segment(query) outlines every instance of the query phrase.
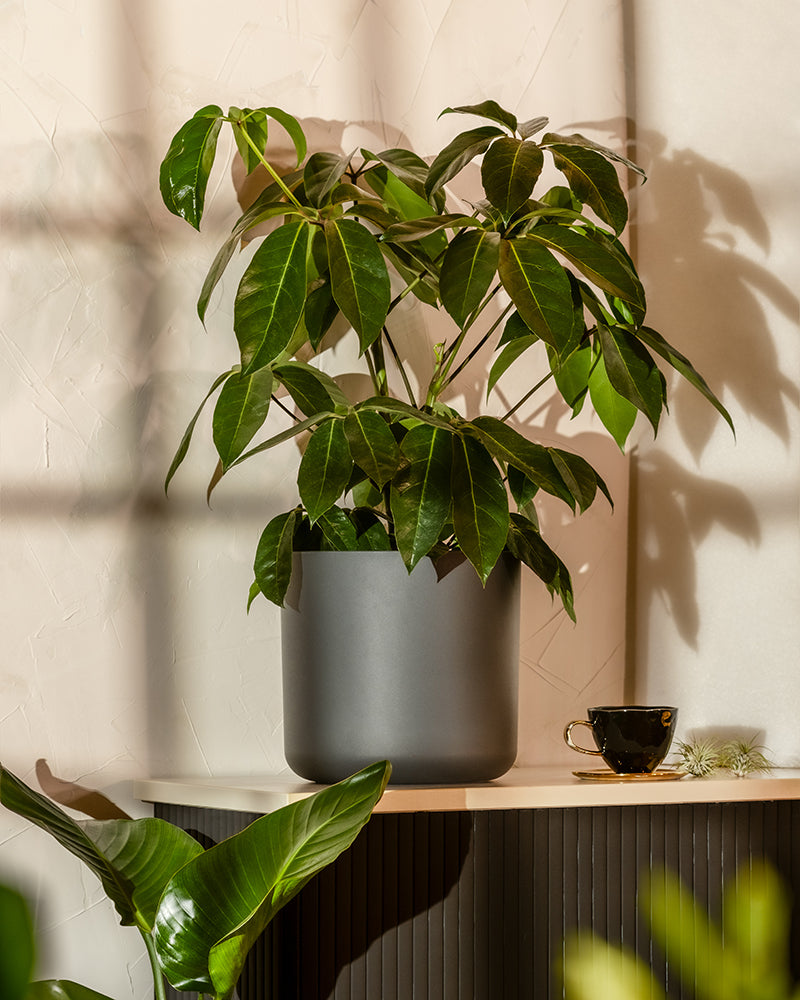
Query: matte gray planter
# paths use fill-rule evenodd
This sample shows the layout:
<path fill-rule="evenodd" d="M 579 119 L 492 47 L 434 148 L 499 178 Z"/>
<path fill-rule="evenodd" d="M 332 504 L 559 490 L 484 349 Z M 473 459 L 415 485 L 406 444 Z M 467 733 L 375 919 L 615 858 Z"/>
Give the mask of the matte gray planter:
<path fill-rule="evenodd" d="M 298 775 L 318 782 L 333 783 L 376 760 L 387 759 L 393 764 L 393 783 L 462 783 L 489 780 L 508 771 L 516 757 L 519 642 L 519 564 L 510 558 L 499 561 L 484 590 L 473 568 L 463 559 L 439 581 L 430 559 L 424 559 L 409 576 L 397 552 L 307 552 L 295 554 L 292 581 L 282 617 L 285 758 Z"/>

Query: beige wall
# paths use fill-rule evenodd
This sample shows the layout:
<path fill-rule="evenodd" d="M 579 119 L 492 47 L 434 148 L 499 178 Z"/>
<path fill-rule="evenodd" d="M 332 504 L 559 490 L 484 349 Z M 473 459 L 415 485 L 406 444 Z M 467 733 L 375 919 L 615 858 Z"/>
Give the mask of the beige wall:
<path fill-rule="evenodd" d="M 339 122 L 343 145 L 407 142 L 424 155 L 440 147 L 462 123 L 436 117 L 444 105 L 492 97 L 526 117 L 547 112 L 557 127 L 576 124 L 606 142 L 624 141 L 626 108 L 636 119 L 639 154 L 653 170 L 641 202 L 640 250 L 651 290 L 654 325 L 697 360 L 731 405 L 739 431 L 739 444 L 684 392 L 675 395 L 673 428 L 636 458 L 637 515 L 632 556 L 636 615 L 625 633 L 627 465 L 589 417 L 576 426 L 548 407 L 520 412 L 549 443 L 568 433 L 610 481 L 618 503 L 613 518 L 600 505 L 575 525 L 553 507 L 543 512 L 559 552 L 575 572 L 579 626 L 574 628 L 532 579 L 525 580 L 520 763 L 568 761 L 560 728 L 589 704 L 623 698 L 626 637 L 629 692 L 677 702 L 693 724 L 733 721 L 764 728 L 782 756 L 797 753 L 788 694 L 797 693 L 797 453 L 796 204 L 797 123 L 791 116 L 798 75 L 784 41 L 799 24 L 788 4 L 767 23 L 754 3 L 664 4 L 630 4 L 625 39 L 618 0 L 509 0 L 488 8 L 477 0 L 279 2 L 172 0 L 12 0 L 0 7 L 0 56 L 6 88 L 2 98 L 0 398 L 3 665 L 0 677 L 0 759 L 29 780 L 35 759 L 46 758 L 55 773 L 102 788 L 132 808 L 126 782 L 141 774 L 254 774 L 282 770 L 278 613 L 264 603 L 244 614 L 253 546 L 266 519 L 293 502 L 291 449 L 220 487 L 210 512 L 202 494 L 212 459 L 207 445 L 198 445 L 165 503 L 160 483 L 183 426 L 216 372 L 230 362 L 230 282 L 203 332 L 192 311 L 206 266 L 229 225 L 234 203 L 225 170 L 212 178 L 207 226 L 200 238 L 159 206 L 157 166 L 176 127 L 201 104 L 278 104 L 303 117 Z M 147 971 L 135 931 L 118 929 L 93 880 L 39 833 L 0 815 L 0 877 L 20 879 L 38 900 L 42 974 L 71 977 L 117 996 L 147 996 Z"/>

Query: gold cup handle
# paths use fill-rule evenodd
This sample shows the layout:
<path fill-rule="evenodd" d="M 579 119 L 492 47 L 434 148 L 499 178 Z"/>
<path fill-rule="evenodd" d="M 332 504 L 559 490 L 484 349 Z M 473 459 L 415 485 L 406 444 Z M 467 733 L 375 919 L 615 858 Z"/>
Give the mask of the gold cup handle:
<path fill-rule="evenodd" d="M 580 725 L 586 726 L 592 730 L 592 725 L 589 721 L 583 720 L 576 720 L 571 722 L 565 727 L 564 734 L 564 739 L 569 747 L 572 749 L 585 754 L 602 756 L 601 750 L 594 750 L 586 749 L 573 742 L 571 734 L 573 727 Z"/>

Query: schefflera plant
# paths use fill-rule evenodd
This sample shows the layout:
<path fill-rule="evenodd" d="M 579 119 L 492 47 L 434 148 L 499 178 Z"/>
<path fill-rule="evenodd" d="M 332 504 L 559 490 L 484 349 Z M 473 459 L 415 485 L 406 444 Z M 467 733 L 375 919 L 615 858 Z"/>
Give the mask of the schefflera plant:
<path fill-rule="evenodd" d="M 602 478 L 581 455 L 533 441 L 508 422 L 521 404 L 550 382 L 576 415 L 589 398 L 599 418 L 622 449 L 640 411 L 656 431 L 666 402 L 666 382 L 655 357 L 687 378 L 730 423 L 729 414 L 690 362 L 645 322 L 646 296 L 633 262 L 620 239 L 628 218 L 628 204 L 617 175 L 617 165 L 643 174 L 631 161 L 579 134 L 547 133 L 545 116 L 522 122 L 492 100 L 442 111 L 477 116 L 484 123 L 458 134 L 428 163 L 409 149 L 308 152 L 298 119 L 277 108 L 202 108 L 178 130 L 160 169 L 161 194 L 168 209 L 199 229 L 220 128 L 229 123 L 248 174 L 261 163 L 271 181 L 236 223 L 211 265 L 197 304 L 201 321 L 224 270 L 247 235 L 270 219 L 280 222 L 259 242 L 238 286 L 232 315 L 239 360 L 216 379 L 185 433 L 167 476 L 167 486 L 185 456 L 201 409 L 214 393 L 213 438 L 219 456 L 208 493 L 231 468 L 305 432 L 310 434 L 297 471 L 299 505 L 269 521 L 258 543 L 251 600 L 259 593 L 282 606 L 290 577 L 294 550 L 398 550 L 410 572 L 422 558 L 460 549 L 484 583 L 504 550 L 530 567 L 575 618 L 569 571 L 541 536 L 534 499 L 541 490 L 580 513 L 601 493 L 611 500 Z M 523 366 L 531 385 L 504 416 L 459 413 L 444 401 L 454 380 L 490 343 L 497 353 L 484 381 L 487 396 L 508 368 Z M 444 343 L 424 344 L 431 356 L 429 381 L 416 389 L 392 335 L 393 312 L 408 295 L 450 316 L 454 332 Z M 312 361 L 328 347 L 327 331 L 341 312 L 354 335 L 373 389 L 367 399 L 351 399 Z M 466 211 L 449 209 L 445 185 L 478 157 L 484 196 Z M 297 156 L 297 168 L 281 176 L 266 155 L 273 121 L 290 134 Z M 254 444 L 273 402 L 281 385 L 296 405 L 285 430 Z M 548 157 L 566 182 L 535 194 Z"/>

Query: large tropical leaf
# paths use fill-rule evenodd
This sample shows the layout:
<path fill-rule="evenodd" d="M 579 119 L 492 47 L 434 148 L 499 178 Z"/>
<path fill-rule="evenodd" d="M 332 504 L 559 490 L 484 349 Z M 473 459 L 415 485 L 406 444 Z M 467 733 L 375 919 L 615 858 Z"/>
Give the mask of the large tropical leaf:
<path fill-rule="evenodd" d="M 273 376 L 269 368 L 261 368 L 249 374 L 233 373 L 226 381 L 218 398 L 214 411 L 212 426 L 213 440 L 225 472 L 233 462 L 242 453 L 266 419 L 270 405 L 273 382 Z"/>
<path fill-rule="evenodd" d="M 592 405 L 599 418 L 619 446 L 623 452 L 627 439 L 634 425 L 638 411 L 634 405 L 616 391 L 609 380 L 602 355 L 596 362 L 588 377 L 588 390 Z"/>
<path fill-rule="evenodd" d="M 509 516 L 507 492 L 498 468 L 485 447 L 473 437 L 456 435 L 453 442 L 452 488 L 454 533 L 460 549 L 473 565 L 484 584 L 504 547 L 508 531 Z"/>
<path fill-rule="evenodd" d="M 343 420 L 334 418 L 326 421 L 316 429 L 309 440 L 298 470 L 297 483 L 300 496 L 312 523 L 342 495 L 348 485 L 353 465 L 343 425 Z"/>
<path fill-rule="evenodd" d="M 489 119 L 497 122 L 513 132 L 517 129 L 517 119 L 514 114 L 504 109 L 496 102 L 492 100 L 487 100 L 478 104 L 465 106 L 447 107 L 440 113 L 439 118 L 443 115 L 453 113 L 468 114 Z"/>
<path fill-rule="evenodd" d="M 511 137 L 501 137 L 494 142 L 484 155 L 481 170 L 481 179 L 487 198 L 507 219 L 527 201 L 542 170 L 544 159 L 542 151 L 535 143 Z"/>
<path fill-rule="evenodd" d="M 23 1000 L 34 964 L 35 952 L 33 926 L 29 908 L 25 899 L 19 892 L 5 885 L 0 885 L 0 996 L 5 1000 Z"/>
<path fill-rule="evenodd" d="M 302 421 L 298 421 L 287 429 L 277 434 L 244 453 L 231 464 L 237 465 L 256 454 L 266 451 L 295 437 L 332 418 L 334 414 L 329 411 L 325 411 L 314 415 Z"/>
<path fill-rule="evenodd" d="M 24 995 L 25 1000 L 112 1000 L 107 996 L 87 987 L 68 980 L 44 980 L 31 983 Z"/>
<path fill-rule="evenodd" d="M 546 133 L 541 140 L 541 146 L 548 146 L 552 144 L 581 146 L 595 151 L 607 158 L 621 163 L 645 179 L 645 171 L 634 162 L 613 150 L 578 133 L 563 135 L 555 133 Z"/>
<path fill-rule="evenodd" d="M 384 165 L 399 179 L 420 195 L 424 194 L 424 184 L 427 176 L 428 168 L 427 162 L 413 152 L 400 148 L 391 148 L 375 154 L 365 150 L 361 150 L 366 160 L 376 160 Z"/>
<path fill-rule="evenodd" d="M 598 487 L 613 505 L 610 493 L 605 483 L 593 467 L 581 456 L 550 446 L 548 450 L 561 477 L 574 497 L 581 512 L 585 511 L 594 501 Z"/>
<path fill-rule="evenodd" d="M 331 377 L 317 368 L 304 362 L 294 361 L 275 366 L 272 373 L 286 388 L 303 415 L 310 416 L 325 410 L 334 410 L 336 406 L 349 407 L 349 400 Z"/>
<path fill-rule="evenodd" d="M 571 189 L 582 203 L 589 205 L 599 218 L 606 223 L 618 234 L 624 229 L 628 216 L 628 206 L 615 169 L 602 154 L 584 145 L 551 142 L 546 144 L 553 155 L 555 165 L 566 177 Z"/>
<path fill-rule="evenodd" d="M 400 459 L 399 448 L 386 420 L 374 411 L 362 409 L 349 412 L 344 421 L 344 429 L 352 458 L 356 465 L 381 489 L 392 477 L 397 469 Z"/>
<path fill-rule="evenodd" d="M 347 167 L 350 155 L 340 155 L 330 152 L 315 152 L 310 156 L 304 168 L 303 181 L 306 195 L 310 203 L 316 207 L 322 207 L 328 199 L 330 194 L 339 181 Z"/>
<path fill-rule="evenodd" d="M 498 233 L 481 229 L 460 232 L 451 242 L 442 260 L 439 288 L 443 305 L 459 327 L 463 327 L 468 317 L 481 303 L 495 277 L 499 262 L 500 237 Z"/>
<path fill-rule="evenodd" d="M 267 525 L 262 533 L 257 547 L 254 565 L 254 571 L 256 582 L 260 591 L 268 600 L 282 608 L 292 571 L 293 538 L 300 512 L 296 509 L 276 516 Z"/>
<path fill-rule="evenodd" d="M 644 310 L 645 298 L 641 284 L 633 272 L 623 264 L 620 258 L 595 241 L 586 237 L 578 230 L 555 224 L 545 224 L 534 227 L 527 235 L 527 239 L 539 242 L 562 255 L 596 286 Z"/>
<path fill-rule="evenodd" d="M 192 418 L 186 429 L 166 475 L 164 489 L 168 492 L 169 485 L 177 470 L 182 463 L 188 451 L 196 424 L 206 404 L 217 388 L 225 382 L 236 369 L 224 372 L 215 379 Z"/>
<path fill-rule="evenodd" d="M 551 594 L 558 594 L 569 617 L 575 622 L 574 596 L 569 572 L 564 564 L 542 538 L 536 525 L 528 518 L 521 514 L 511 513 L 507 543 L 509 551 L 517 558 L 528 566 L 545 584 Z"/>
<path fill-rule="evenodd" d="M 330 264 L 331 286 L 334 300 L 358 334 L 362 352 L 379 336 L 385 322 L 391 298 L 390 279 L 383 256 L 373 235 L 360 223 L 352 219 L 326 220 L 325 232 Z"/>
<path fill-rule="evenodd" d="M 613 389 L 646 415 L 656 433 L 665 395 L 664 378 L 654 361 L 641 342 L 622 327 L 613 327 L 598 323 L 598 330 L 606 371 Z"/>
<path fill-rule="evenodd" d="M 306 293 L 306 275 L 308 244 L 310 232 L 308 222 L 296 221 L 282 226 L 266 237 L 255 253 L 239 284 L 234 307 L 234 330 L 240 347 L 243 371 L 250 372 L 266 365 L 277 357 L 285 349 L 302 314 Z"/>
<path fill-rule="evenodd" d="M 7 808 L 38 826 L 57 840 L 64 848 L 77 857 L 99 878 L 105 891 L 117 910 L 123 925 L 135 925 L 147 933 L 152 928 L 158 901 L 165 885 L 176 871 L 203 850 L 195 840 L 177 827 L 158 819 L 88 821 L 77 823 L 53 802 L 36 792 L 5 768 L 0 765 L 0 801 Z"/>
<path fill-rule="evenodd" d="M 178 989 L 193 989 L 219 997 L 228 997 L 234 989 L 249 949 L 281 907 L 300 891 L 310 878 L 350 846 L 382 795 L 391 770 L 387 762 L 376 763 L 340 783 L 258 819 L 245 830 L 205 852 L 175 876 L 165 890 L 156 921 L 155 940 L 159 958 L 168 980 Z"/>
<path fill-rule="evenodd" d="M 160 167 L 160 188 L 163 201 L 170 212 L 186 220 L 189 224 L 198 230 L 203 214 L 205 197 L 209 175 L 215 158 L 218 137 L 222 122 L 222 109 L 215 105 L 209 105 L 197 111 L 193 117 L 180 128 L 173 138 L 167 153 Z"/>
<path fill-rule="evenodd" d="M 525 238 L 501 241 L 500 251 L 499 276 L 504 287 L 524 321 L 534 333 L 560 353 L 569 341 L 573 326 L 573 310 L 571 286 L 565 271 L 545 246 Z"/>
<path fill-rule="evenodd" d="M 401 444 L 401 450 L 407 462 L 392 482 L 390 502 L 397 546 L 410 572 L 436 543 L 450 516 L 451 508 L 452 433 L 427 424 L 421 424 L 408 431 Z"/>
<path fill-rule="evenodd" d="M 735 433 L 733 423 L 730 414 L 710 388 L 705 380 L 694 368 L 689 360 L 672 346 L 656 331 L 648 327 L 644 326 L 635 331 L 638 338 L 665 360 L 674 368 L 714 406 L 727 422 L 731 429 Z"/>
<path fill-rule="evenodd" d="M 334 505 L 321 514 L 317 522 L 322 532 L 322 550 L 329 551 L 355 551 L 359 549 L 359 545 L 356 527 L 343 508 Z"/>
<path fill-rule="evenodd" d="M 483 126 L 460 133 L 436 156 L 429 169 L 426 185 L 426 194 L 430 197 L 461 170 L 468 163 L 487 149 L 495 138 L 504 135 L 503 130 L 493 126 Z"/>

